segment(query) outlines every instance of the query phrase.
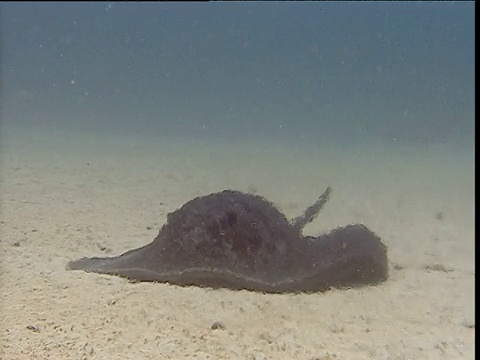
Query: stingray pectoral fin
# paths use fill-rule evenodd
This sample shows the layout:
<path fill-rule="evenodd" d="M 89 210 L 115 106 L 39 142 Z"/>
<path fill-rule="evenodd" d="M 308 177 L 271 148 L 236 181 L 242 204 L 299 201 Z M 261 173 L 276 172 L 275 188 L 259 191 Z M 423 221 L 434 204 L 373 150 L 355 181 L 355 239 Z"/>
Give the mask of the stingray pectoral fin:
<path fill-rule="evenodd" d="M 304 249 L 305 277 L 299 280 L 301 287 L 307 290 L 316 290 L 331 287 L 353 287 L 377 284 L 384 281 L 388 278 L 388 255 L 387 248 L 376 235 L 363 225 L 357 224 L 339 228 L 330 233 L 314 238 L 308 237 Z"/>
<path fill-rule="evenodd" d="M 149 269 L 149 263 L 146 257 L 148 253 L 148 244 L 147 246 L 129 251 L 116 257 L 101 257 L 83 258 L 69 262 L 66 267 L 67 270 L 82 270 L 87 272 L 91 272 L 103 274 L 116 275 L 141 281 L 152 281 L 158 279 L 158 273 Z"/>

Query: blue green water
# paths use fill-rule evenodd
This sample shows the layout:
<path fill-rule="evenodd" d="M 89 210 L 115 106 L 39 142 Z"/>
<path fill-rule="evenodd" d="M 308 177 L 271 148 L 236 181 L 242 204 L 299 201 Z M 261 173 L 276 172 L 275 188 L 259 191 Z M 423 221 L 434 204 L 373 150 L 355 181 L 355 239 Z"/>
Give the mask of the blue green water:
<path fill-rule="evenodd" d="M 56 3 L 5 3 L 1 5 L 2 29 L 3 122 L 24 126 L 125 134 L 134 133 L 159 136 L 251 138 L 279 137 L 302 141 L 349 143 L 370 141 L 373 137 L 387 143 L 394 141 L 409 143 L 442 142 L 472 142 L 474 121 L 474 2 L 378 3 L 361 2 L 229 3 Z"/>

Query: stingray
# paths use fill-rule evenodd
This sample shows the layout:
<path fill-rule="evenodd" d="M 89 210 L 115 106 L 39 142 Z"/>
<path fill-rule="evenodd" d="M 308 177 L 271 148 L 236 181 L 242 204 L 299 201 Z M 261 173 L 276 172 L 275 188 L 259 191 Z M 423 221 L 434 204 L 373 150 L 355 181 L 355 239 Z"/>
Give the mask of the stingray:
<path fill-rule="evenodd" d="M 305 225 L 314 220 L 328 199 L 331 191 L 329 186 L 313 205 L 307 208 L 302 215 L 290 221 L 270 202 L 260 196 L 228 190 L 196 198 L 186 203 L 179 209 L 167 215 L 167 221 L 153 241 L 145 246 L 128 251 L 116 257 L 84 258 L 68 263 L 67 269 L 121 276 L 134 281 L 151 281 L 186 286 L 190 285 L 217 288 L 242 289 L 272 293 L 324 291 L 332 287 L 341 288 L 374 285 L 384 281 L 388 278 L 387 248 L 375 234 L 362 224 L 356 224 L 339 227 L 330 232 L 317 236 L 304 236 L 302 232 Z"/>

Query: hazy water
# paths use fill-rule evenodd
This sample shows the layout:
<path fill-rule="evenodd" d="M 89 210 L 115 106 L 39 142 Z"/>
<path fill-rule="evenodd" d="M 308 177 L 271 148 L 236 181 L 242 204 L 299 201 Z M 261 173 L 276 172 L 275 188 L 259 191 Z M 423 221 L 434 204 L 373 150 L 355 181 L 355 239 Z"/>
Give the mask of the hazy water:
<path fill-rule="evenodd" d="M 392 143 L 456 142 L 460 145 L 473 142 L 474 110 L 474 3 L 294 3 L 162 3 L 138 4 L 92 3 L 87 4 L 59 3 L 1 4 L 2 47 L 2 122 L 24 126 L 125 134 L 134 133 L 152 136 L 175 135 L 192 137 L 259 138 L 288 138 L 296 142 L 302 141 L 348 143 L 378 141 Z"/>
<path fill-rule="evenodd" d="M 335 189 L 332 206 L 310 230 L 314 233 L 353 222 L 363 222 L 376 230 L 389 247 L 390 263 L 405 266 L 406 272 L 394 272 L 381 298 L 393 307 L 376 319 L 380 332 L 344 334 L 323 339 L 330 344 L 363 342 L 390 355 L 397 349 L 407 357 L 424 357 L 423 349 L 431 349 L 432 358 L 458 355 L 456 344 L 465 343 L 465 354 L 475 351 L 471 330 L 460 324 L 463 316 L 474 326 L 474 75 L 474 2 L 429 2 L 143 3 L 1 3 L 1 62 L 0 205 L 2 209 L 2 229 L 12 244 L 21 236 L 22 253 L 44 259 L 34 268 L 19 272 L 17 262 L 8 261 L 3 273 L 22 277 L 26 287 L 5 295 L 18 327 L 6 320 L 19 349 L 28 349 L 34 341 L 25 335 L 26 308 L 46 313 L 37 300 L 25 295 L 29 289 L 38 290 L 36 275 L 51 266 L 52 277 L 59 278 L 68 259 L 80 256 L 78 248 L 88 249 L 88 233 L 73 232 L 68 241 L 56 231 L 72 220 L 91 225 L 99 238 L 129 233 L 136 237 L 148 217 L 160 227 L 166 219 L 159 201 L 173 210 L 192 197 L 227 188 L 255 191 L 280 204 L 288 216 L 295 216 L 330 184 Z M 317 305 L 323 321 L 328 313 L 354 318 L 357 309 L 326 307 L 320 301 Z M 432 262 L 452 267 L 454 273 L 429 277 L 421 267 Z M 21 230 L 42 221 L 44 237 L 24 242 Z M 308 307 L 287 305 L 286 312 L 296 309 L 299 318 L 312 316 Z M 61 312 L 72 307 L 70 295 L 52 305 Z M 40 298 L 55 299 L 59 289 L 45 286 Z M 16 247 L 6 246 L 2 256 L 17 259 Z M 123 210 L 108 219 L 108 209 L 114 207 Z M 131 325 L 123 333 L 128 337 L 137 326 Z M 61 256 L 51 263 L 52 248 Z M 361 293 L 356 293 L 348 302 L 357 302 Z M 84 300 L 90 313 L 90 293 Z M 82 343 L 75 331 L 72 342 Z M 440 212 L 446 221 L 433 220 Z M 191 327 L 189 311 L 184 324 Z M 300 336 L 301 347 L 309 342 Z M 384 332 L 388 340 L 376 337 Z"/>

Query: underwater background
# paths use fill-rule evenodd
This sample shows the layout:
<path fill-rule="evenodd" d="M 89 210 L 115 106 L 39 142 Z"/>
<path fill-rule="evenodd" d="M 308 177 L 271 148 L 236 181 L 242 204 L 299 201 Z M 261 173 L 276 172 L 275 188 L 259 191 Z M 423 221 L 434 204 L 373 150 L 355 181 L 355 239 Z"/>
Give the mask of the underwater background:
<path fill-rule="evenodd" d="M 475 356 L 474 258 L 475 2 L 211 2 L 207 3 L 19 2 L 0 4 L 1 117 L 0 130 L 0 282 L 3 290 L 0 308 L 1 358 L 14 359 L 467 359 Z M 151 242 L 169 214 L 193 198 L 230 188 L 265 196 L 290 218 L 297 216 L 330 185 L 334 191 L 318 218 L 304 229 L 306 234 L 320 234 L 351 223 L 362 223 L 377 234 L 388 247 L 390 278 L 380 286 L 312 294 L 277 295 L 149 283 L 132 284 L 124 279 L 64 270 L 68 261 L 84 256 L 113 256 Z"/>

